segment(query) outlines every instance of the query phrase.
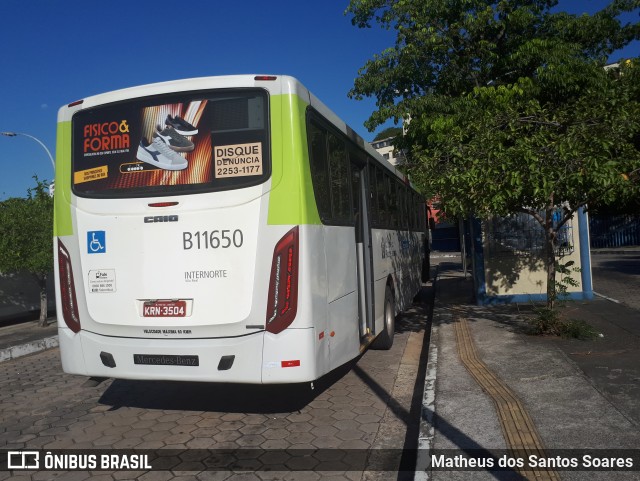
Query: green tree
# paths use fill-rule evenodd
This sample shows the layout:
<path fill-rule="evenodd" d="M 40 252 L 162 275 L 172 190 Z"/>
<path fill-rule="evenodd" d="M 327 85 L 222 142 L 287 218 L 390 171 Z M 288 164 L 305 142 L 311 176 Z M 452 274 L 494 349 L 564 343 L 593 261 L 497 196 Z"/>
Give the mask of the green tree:
<path fill-rule="evenodd" d="M 48 193 L 46 184 L 35 177 L 36 187 L 28 189 L 28 198 L 10 198 L 0 203 L 0 273 L 28 272 L 35 278 L 40 290 L 40 313 L 39 326 L 46 326 L 47 312 L 47 278 L 53 267 L 53 250 L 52 246 L 53 218 L 53 199 Z"/>
<path fill-rule="evenodd" d="M 398 127 L 388 127 L 381 131 L 377 134 L 376 135 L 373 140 L 374 142 L 388 138 L 394 137 L 394 138 L 402 134 L 402 129 Z"/>
<path fill-rule="evenodd" d="M 349 95 L 354 98 L 376 97 L 378 107 L 365 124 L 370 130 L 391 118 L 408 122 L 406 135 L 399 142 L 410 154 L 406 169 L 427 196 L 439 195 L 447 215 L 506 216 L 521 211 L 534 217 L 544 231 L 548 308 L 553 309 L 557 294 L 555 245 L 558 231 L 578 209 L 594 202 L 608 202 L 638 196 L 640 112 L 640 65 L 635 58 L 614 68 L 605 68 L 609 55 L 640 36 L 640 24 L 620 22 L 623 12 L 638 12 L 640 0 L 615 0 L 594 15 L 575 15 L 550 10 L 559 2 L 552 0 L 484 1 L 472 0 L 352 0 L 347 10 L 356 26 L 368 28 L 373 21 L 398 32 L 395 45 L 370 59 L 361 70 Z M 560 207 L 562 216 L 553 218 Z"/>

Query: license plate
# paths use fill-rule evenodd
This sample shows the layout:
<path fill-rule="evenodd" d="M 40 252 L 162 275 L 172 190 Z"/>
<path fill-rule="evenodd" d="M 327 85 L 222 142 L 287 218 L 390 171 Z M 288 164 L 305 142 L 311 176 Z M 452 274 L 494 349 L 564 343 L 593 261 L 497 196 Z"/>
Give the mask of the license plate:
<path fill-rule="evenodd" d="M 187 309 L 186 301 L 182 300 L 159 300 L 155 301 L 145 302 L 143 306 L 143 317 L 185 317 Z"/>

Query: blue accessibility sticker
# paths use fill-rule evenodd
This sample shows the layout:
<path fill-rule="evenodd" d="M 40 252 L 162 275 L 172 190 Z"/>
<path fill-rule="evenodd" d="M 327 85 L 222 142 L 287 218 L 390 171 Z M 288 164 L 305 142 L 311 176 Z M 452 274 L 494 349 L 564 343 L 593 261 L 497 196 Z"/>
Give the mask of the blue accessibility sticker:
<path fill-rule="evenodd" d="M 106 231 L 87 231 L 87 248 L 89 254 L 102 253 L 106 252 Z"/>

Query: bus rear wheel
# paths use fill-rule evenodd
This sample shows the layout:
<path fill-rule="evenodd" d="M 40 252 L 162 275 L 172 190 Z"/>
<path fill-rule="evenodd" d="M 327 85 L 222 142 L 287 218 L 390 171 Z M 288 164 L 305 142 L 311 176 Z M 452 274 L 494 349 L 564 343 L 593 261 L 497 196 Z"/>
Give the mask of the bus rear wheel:
<path fill-rule="evenodd" d="M 387 286 L 385 291 L 384 314 L 384 326 L 383 330 L 376 338 L 372 345 L 372 349 L 383 350 L 388 350 L 393 346 L 395 327 L 395 304 L 393 294 L 389 286 Z"/>

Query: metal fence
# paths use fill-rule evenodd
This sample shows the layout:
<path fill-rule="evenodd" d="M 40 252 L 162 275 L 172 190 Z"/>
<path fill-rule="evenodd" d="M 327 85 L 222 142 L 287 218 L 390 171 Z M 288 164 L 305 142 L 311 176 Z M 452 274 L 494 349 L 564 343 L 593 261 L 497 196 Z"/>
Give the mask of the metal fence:
<path fill-rule="evenodd" d="M 606 248 L 630 246 L 640 246 L 640 215 L 592 215 L 589 217 L 590 239 L 590 248 Z"/>
<path fill-rule="evenodd" d="M 461 248 L 459 226 L 447 224 L 446 226 L 440 225 L 436 225 L 435 229 L 431 231 L 432 235 L 432 241 L 431 250 L 442 252 L 460 252 Z"/>
<path fill-rule="evenodd" d="M 544 255 L 545 239 L 544 232 L 538 221 L 529 215 L 520 213 L 507 217 L 495 217 L 488 221 L 484 225 L 486 240 L 486 255 L 493 257 L 522 257 L 534 255 Z M 555 254 L 560 257 L 572 254 L 574 249 L 573 230 L 573 221 L 570 220 L 557 230 Z M 557 222 L 556 215 L 553 222 Z"/>

